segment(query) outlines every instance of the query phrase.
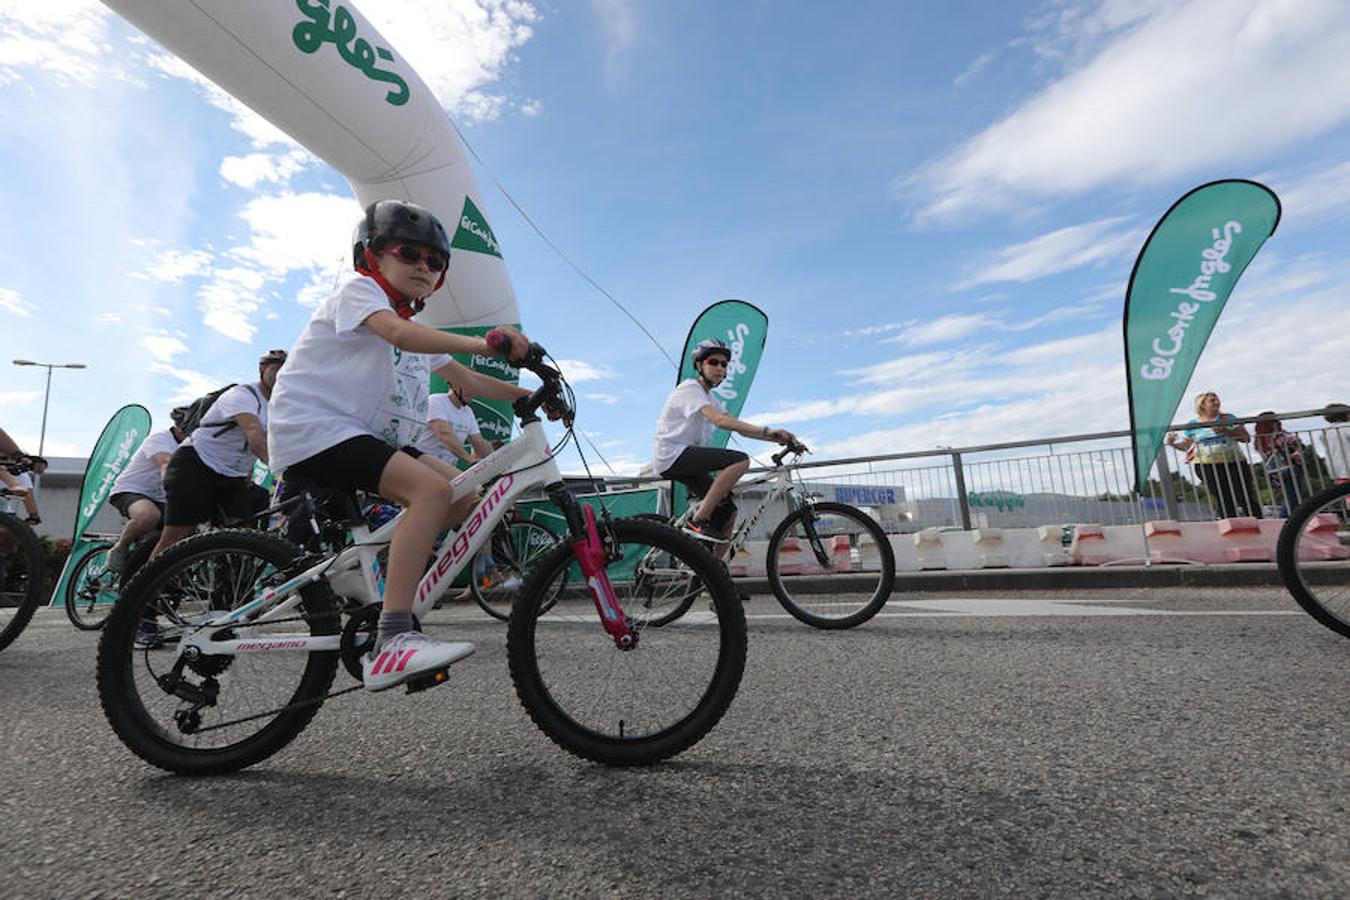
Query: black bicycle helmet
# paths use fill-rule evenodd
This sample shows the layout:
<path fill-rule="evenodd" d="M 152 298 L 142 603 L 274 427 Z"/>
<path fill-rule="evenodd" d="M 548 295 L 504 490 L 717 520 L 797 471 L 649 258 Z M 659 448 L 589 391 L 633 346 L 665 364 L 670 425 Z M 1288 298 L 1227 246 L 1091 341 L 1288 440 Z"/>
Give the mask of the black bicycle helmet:
<path fill-rule="evenodd" d="M 695 366 L 701 363 L 709 356 L 715 353 L 725 355 L 729 360 L 732 354 L 730 349 L 726 343 L 719 339 L 703 339 L 696 344 L 692 353 L 692 361 Z"/>
<path fill-rule="evenodd" d="M 450 239 L 444 227 L 435 215 L 425 208 L 405 201 L 393 200 L 380 200 L 369 205 L 353 236 L 353 263 L 357 271 L 368 272 L 367 250 L 376 255 L 390 242 L 397 241 L 421 244 L 440 251 L 448 258 L 451 252 Z"/>

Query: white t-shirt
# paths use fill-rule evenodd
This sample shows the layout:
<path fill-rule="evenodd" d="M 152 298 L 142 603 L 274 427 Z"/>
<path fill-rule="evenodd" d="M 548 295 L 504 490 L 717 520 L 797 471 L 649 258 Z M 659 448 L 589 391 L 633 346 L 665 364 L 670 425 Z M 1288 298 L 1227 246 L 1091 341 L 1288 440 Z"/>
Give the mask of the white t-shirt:
<path fill-rule="evenodd" d="M 1350 478 L 1350 423 L 1337 423 L 1329 426 L 1324 433 L 1327 461 L 1332 477 L 1339 479 Z"/>
<path fill-rule="evenodd" d="M 148 435 L 114 483 L 110 494 L 125 493 L 138 493 L 161 503 L 165 501 L 161 469 L 154 457 L 161 453 L 173 454 L 179 445 L 171 430 L 165 429 Z M 239 435 L 238 429 L 231 429 L 235 434 Z"/>
<path fill-rule="evenodd" d="M 705 390 L 697 378 L 690 378 L 679 384 L 668 398 L 658 419 L 653 449 L 653 468 L 658 475 L 664 473 L 687 447 L 709 446 L 716 427 L 698 411 L 709 405 L 724 413 L 726 407 L 721 399 Z"/>
<path fill-rule="evenodd" d="M 219 474 L 231 477 L 251 476 L 256 457 L 248 447 L 243 431 L 237 425 L 221 431 L 223 424 L 230 422 L 236 414 L 246 413 L 255 415 L 265 432 L 268 427 L 268 401 L 262 394 L 260 384 L 237 384 L 225 392 L 208 408 L 197 428 L 185 440 L 182 446 L 193 446 L 202 462 Z"/>
<path fill-rule="evenodd" d="M 393 346 L 363 324 L 371 315 L 391 308 L 384 292 L 373 279 L 351 272 L 339 289 L 316 309 L 278 374 L 271 402 L 271 422 L 268 433 L 270 466 L 274 473 L 283 473 L 288 466 L 307 459 L 350 438 L 362 435 L 378 436 L 391 425 L 390 405 L 398 394 Z M 405 359 L 419 354 L 404 354 Z"/>
<path fill-rule="evenodd" d="M 445 366 L 451 359 L 449 355 L 416 353 L 393 347 L 394 387 L 376 421 L 376 436 L 395 447 L 410 446 L 420 447 L 428 430 L 426 426 L 431 373 Z"/>
<path fill-rule="evenodd" d="M 416 446 L 424 452 L 430 453 L 452 464 L 459 461 L 437 438 L 429 423 L 435 420 L 445 420 L 466 451 L 473 452 L 468 440 L 471 435 L 481 434 L 476 418 L 468 406 L 456 407 L 450 398 L 449 393 L 432 395 L 429 399 L 423 440 Z"/>

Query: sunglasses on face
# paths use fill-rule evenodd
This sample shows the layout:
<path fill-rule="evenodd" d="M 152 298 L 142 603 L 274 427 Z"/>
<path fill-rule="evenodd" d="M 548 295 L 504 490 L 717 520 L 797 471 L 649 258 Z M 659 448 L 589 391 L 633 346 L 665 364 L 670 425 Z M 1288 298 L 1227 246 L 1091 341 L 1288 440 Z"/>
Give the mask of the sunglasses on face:
<path fill-rule="evenodd" d="M 448 264 L 446 257 L 437 251 L 406 244 L 393 244 L 388 247 L 388 251 L 393 253 L 402 261 L 411 265 L 415 265 L 420 262 L 425 262 L 429 270 L 436 272 L 444 270 Z"/>
<path fill-rule="evenodd" d="M 728 360 L 718 357 L 713 357 L 705 360 L 703 365 L 724 368 L 728 365 Z"/>

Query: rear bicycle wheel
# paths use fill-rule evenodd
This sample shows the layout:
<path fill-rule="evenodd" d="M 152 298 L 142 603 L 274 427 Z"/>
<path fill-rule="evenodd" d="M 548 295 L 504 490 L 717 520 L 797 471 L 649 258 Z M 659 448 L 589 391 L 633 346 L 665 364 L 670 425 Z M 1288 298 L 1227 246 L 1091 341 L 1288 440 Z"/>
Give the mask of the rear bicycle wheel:
<path fill-rule="evenodd" d="M 12 643 L 28 624 L 42 600 L 45 578 L 45 568 L 41 548 L 30 526 L 8 513 L 0 513 L 0 651 Z"/>
<path fill-rule="evenodd" d="M 746 655 L 745 615 L 728 574 L 694 540 L 667 526 L 635 519 L 619 519 L 608 524 L 618 552 L 607 567 L 608 577 L 636 639 L 631 649 L 621 650 L 602 627 L 593 599 L 574 571 L 571 588 L 563 593 L 548 616 L 538 616 L 538 608 L 577 563 L 572 545 L 563 542 L 539 564 L 516 601 L 508 630 L 508 659 L 517 694 L 536 725 L 563 749 L 583 758 L 610 765 L 650 765 L 688 749 L 712 729 L 730 706 L 743 674 Z M 652 628 L 639 592 L 661 584 L 669 596 L 683 599 L 693 578 L 701 579 L 712 599 L 714 611 L 691 614 L 663 628 Z M 662 572 L 642 571 L 653 549 L 675 564 Z"/>
<path fill-rule="evenodd" d="M 64 608 L 68 618 L 75 627 L 82 630 L 100 630 L 111 612 L 121 588 L 121 578 L 119 574 L 107 568 L 108 556 L 114 544 L 108 541 L 101 541 L 91 546 L 75 565 L 66 584 Z"/>
<path fill-rule="evenodd" d="M 203 775 L 233 772 L 266 759 L 292 741 L 312 720 L 332 683 L 339 661 L 339 651 L 288 651 L 275 649 L 224 655 L 202 654 L 191 657 L 179 651 L 182 637 L 200 632 L 200 623 L 257 599 L 263 589 L 281 583 L 283 569 L 300 555 L 298 548 L 279 538 L 247 529 L 206 533 L 178 543 L 145 565 L 124 589 L 102 634 L 97 663 L 98 688 L 103 709 L 116 734 L 135 754 L 155 766 L 182 774 Z M 286 637 L 339 634 L 339 613 L 332 593 L 323 582 L 304 589 L 301 607 L 274 622 L 258 625 L 245 621 L 211 633 L 219 641 L 253 636 L 264 641 L 284 641 Z M 147 623 L 154 622 L 158 640 L 138 640 L 138 631 Z"/>
<path fill-rule="evenodd" d="M 502 621 L 509 620 L 513 601 L 531 572 L 558 542 L 557 535 L 545 526 L 533 521 L 519 521 L 509 525 L 509 547 L 501 547 L 497 540 L 493 540 L 475 556 L 469 579 L 471 595 L 480 608 L 491 616 Z M 540 609 L 541 614 L 553 606 L 552 601 L 548 601 Z M 566 587 L 565 581 L 558 586 L 560 591 Z M 509 551 L 509 555 L 494 550 Z"/>
<path fill-rule="evenodd" d="M 883 530 L 871 517 L 854 507 L 838 503 L 820 502 L 804 505 L 781 522 L 770 538 L 766 557 L 767 579 L 780 604 L 797 619 L 816 628 L 837 629 L 854 627 L 871 619 L 886 603 L 893 589 L 895 568 L 894 553 Z"/>
<path fill-rule="evenodd" d="M 1350 482 L 1331 487 L 1311 497 L 1295 509 L 1281 530 L 1277 547 L 1277 562 L 1285 585 L 1298 604 L 1318 622 L 1340 635 L 1350 638 Z"/>
<path fill-rule="evenodd" d="M 682 595 L 672 595 L 670 588 L 671 583 L 666 571 L 678 571 L 678 563 L 664 550 L 654 547 L 649 549 L 643 562 L 638 568 L 651 574 L 636 585 L 634 590 L 640 604 L 640 611 L 649 627 L 662 627 L 678 619 L 687 613 L 699 595 L 703 593 L 703 583 L 697 578 L 689 578 L 687 591 Z M 655 523 L 665 526 L 674 527 L 670 518 L 654 513 L 638 513 L 631 518 Z"/>

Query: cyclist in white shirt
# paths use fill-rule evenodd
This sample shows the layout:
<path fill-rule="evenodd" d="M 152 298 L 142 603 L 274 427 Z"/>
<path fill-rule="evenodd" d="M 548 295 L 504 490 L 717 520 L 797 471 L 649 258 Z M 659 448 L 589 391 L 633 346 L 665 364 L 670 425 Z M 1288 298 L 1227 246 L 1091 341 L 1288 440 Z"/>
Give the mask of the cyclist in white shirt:
<path fill-rule="evenodd" d="M 165 498 L 163 483 L 165 470 L 182 439 L 176 426 L 149 434 L 113 484 L 108 501 L 127 521 L 118 540 L 108 554 L 107 568 L 120 574 L 125 568 L 130 547 L 135 541 L 157 528 L 163 517 Z"/>
<path fill-rule="evenodd" d="M 166 503 L 161 536 L 152 557 L 193 533 L 198 525 L 209 522 L 219 508 L 231 522 L 246 519 L 251 507 L 250 484 L 255 460 L 268 461 L 267 430 L 269 402 L 280 371 L 288 356 L 284 350 L 272 350 L 259 359 L 259 381 L 249 384 L 237 384 L 219 396 L 202 417 L 200 424 L 178 447 L 167 466 L 163 481 Z"/>
<path fill-rule="evenodd" d="M 440 460 L 430 460 L 415 447 L 391 442 L 379 436 L 388 425 L 387 401 L 398 392 L 394 367 L 394 351 L 430 355 L 436 374 L 468 395 L 511 401 L 529 391 L 474 372 L 443 355 L 455 353 L 498 355 L 484 340 L 442 332 L 410 321 L 444 280 L 450 257 L 450 238 L 431 211 L 404 201 L 384 200 L 368 206 L 352 243 L 355 270 L 312 315 L 278 380 L 273 400 L 269 443 L 272 469 L 288 479 L 321 488 L 360 489 L 375 492 L 404 506 L 403 517 L 392 538 L 376 645 L 363 661 L 363 682 L 368 691 L 386 690 L 422 673 L 438 670 L 474 652 L 472 643 L 435 641 L 413 630 L 411 610 L 416 587 L 437 535 L 464 514 L 473 497 L 457 497 Z M 512 345 L 512 358 L 524 358 L 529 342 L 517 330 L 503 328 Z M 397 657 L 399 666 L 375 664 Z"/>
<path fill-rule="evenodd" d="M 432 394 L 428 403 L 425 426 L 418 448 L 443 460 L 449 464 L 469 466 L 489 455 L 493 450 L 481 434 L 477 421 L 462 392 L 453 386 L 445 394 Z"/>
<path fill-rule="evenodd" d="M 748 455 L 742 452 L 709 446 L 715 429 L 720 428 L 748 437 L 788 445 L 796 440 L 790 431 L 755 425 L 732 417 L 714 391 L 725 378 L 731 351 L 723 340 L 711 339 L 698 342 L 691 354 L 697 377 L 681 382 L 667 400 L 658 419 L 653 451 L 653 469 L 663 477 L 683 483 L 693 495 L 703 498 L 685 530 L 711 543 L 724 543 L 737 514 L 730 497 L 733 487 L 749 468 Z"/>

